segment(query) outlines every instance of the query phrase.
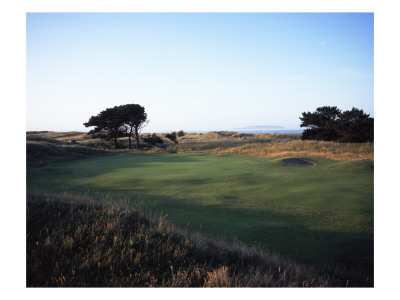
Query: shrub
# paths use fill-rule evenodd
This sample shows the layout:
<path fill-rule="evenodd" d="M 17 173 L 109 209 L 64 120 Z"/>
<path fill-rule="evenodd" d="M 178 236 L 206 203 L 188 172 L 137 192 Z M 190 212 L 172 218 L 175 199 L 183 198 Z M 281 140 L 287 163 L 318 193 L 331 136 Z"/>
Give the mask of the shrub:
<path fill-rule="evenodd" d="M 183 137 L 186 133 L 182 130 L 181 130 L 177 132 L 177 136 L 179 137 Z"/>
<path fill-rule="evenodd" d="M 175 143 L 176 144 L 178 144 L 176 132 L 172 132 L 165 135 L 165 137 L 169 139 Z"/>
<path fill-rule="evenodd" d="M 153 145 L 159 144 L 163 144 L 164 142 L 161 137 L 160 138 L 157 134 L 153 133 L 154 134 L 149 134 L 143 138 L 143 141 L 148 144 Z"/>

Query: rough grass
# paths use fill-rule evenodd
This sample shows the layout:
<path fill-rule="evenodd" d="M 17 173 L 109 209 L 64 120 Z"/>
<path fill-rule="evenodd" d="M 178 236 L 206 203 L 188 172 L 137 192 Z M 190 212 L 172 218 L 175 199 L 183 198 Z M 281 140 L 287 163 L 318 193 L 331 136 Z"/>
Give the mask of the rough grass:
<path fill-rule="evenodd" d="M 114 201 L 110 198 L 96 199 L 67 195 L 57 196 L 42 194 L 27 194 L 27 287 L 186 287 L 318 287 L 341 286 L 373 286 L 373 280 L 365 278 L 362 282 L 353 279 L 354 274 L 341 268 L 330 274 L 319 274 L 310 268 L 297 264 L 274 253 L 236 243 L 213 239 L 197 233 L 192 233 L 168 223 L 163 216 L 148 215 L 139 208 L 123 200 Z"/>
<path fill-rule="evenodd" d="M 27 137 L 39 137 L 51 139 L 55 139 L 60 141 L 67 142 L 70 140 L 75 140 L 82 141 L 88 139 L 89 139 L 89 137 L 86 133 L 82 132 L 61 132 L 43 131 L 40 131 L 36 132 L 27 132 Z"/>
<path fill-rule="evenodd" d="M 68 160 L 80 159 L 105 155 L 110 154 L 104 151 L 82 146 L 76 145 L 66 145 L 59 141 L 41 137 L 35 139 L 28 139 L 26 146 L 26 151 L 27 167 L 35 167 L 44 165 L 48 163 L 59 161 Z"/>
<path fill-rule="evenodd" d="M 374 160 L 374 143 L 348 143 L 304 140 L 301 140 L 301 134 L 252 133 L 241 133 L 230 131 L 217 131 L 219 132 L 197 133 L 188 133 L 182 137 L 178 137 L 178 144 L 174 144 L 161 133 L 158 135 L 164 139 L 165 149 L 156 147 L 149 146 L 139 150 L 133 149 L 128 151 L 133 152 L 146 153 L 144 152 L 159 153 L 171 152 L 178 153 L 186 153 L 190 152 L 228 154 L 251 155 L 263 157 L 292 156 L 307 156 L 322 157 L 337 160 Z M 57 141 L 65 143 L 71 139 L 77 140 L 80 144 L 94 149 L 109 150 L 113 149 L 113 144 L 99 139 L 90 139 L 86 133 L 80 132 L 68 132 L 64 133 L 46 132 L 27 133 L 28 138 L 33 138 Z M 122 150 L 127 147 L 128 143 L 127 138 L 121 138 L 119 142 Z"/>
<path fill-rule="evenodd" d="M 251 155 L 265 157 L 292 156 L 306 156 L 323 157 L 336 160 L 373 160 L 374 156 L 373 143 L 347 143 L 320 141 L 301 140 L 301 134 L 274 134 L 270 133 L 252 134 L 245 134 L 233 133 L 229 135 L 216 132 L 212 132 L 204 134 L 189 134 L 181 139 L 178 145 L 173 146 L 177 152 L 193 152 L 210 153 Z"/>
<path fill-rule="evenodd" d="M 246 145 L 231 147 L 225 149 L 221 148 L 216 149 L 216 153 L 227 154 L 241 154 L 267 157 L 290 156 L 304 156 L 323 157 L 336 160 L 344 160 L 348 161 L 357 160 L 373 160 L 374 156 L 373 147 L 373 143 L 344 143 L 321 141 L 309 141 L 296 140 L 292 141 L 278 141 L 265 144 L 263 143 L 257 143 Z"/>

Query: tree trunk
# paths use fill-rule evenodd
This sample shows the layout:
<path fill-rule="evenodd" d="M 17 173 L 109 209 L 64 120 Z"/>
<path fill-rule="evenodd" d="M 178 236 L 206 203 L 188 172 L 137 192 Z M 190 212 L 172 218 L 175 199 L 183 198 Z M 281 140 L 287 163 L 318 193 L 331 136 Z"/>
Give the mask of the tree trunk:
<path fill-rule="evenodd" d="M 130 129 L 128 133 L 128 127 L 126 130 L 128 134 L 128 138 L 129 142 L 128 145 L 128 149 L 131 149 L 131 140 L 132 136 L 133 128 L 134 127 L 130 126 Z"/>
<path fill-rule="evenodd" d="M 118 143 L 117 144 L 117 139 L 114 139 L 114 143 L 115 149 L 117 149 Z"/>
<path fill-rule="evenodd" d="M 139 149 L 139 137 L 138 128 L 137 127 L 133 128 L 135 129 L 135 136 L 137 144 L 137 149 Z"/>

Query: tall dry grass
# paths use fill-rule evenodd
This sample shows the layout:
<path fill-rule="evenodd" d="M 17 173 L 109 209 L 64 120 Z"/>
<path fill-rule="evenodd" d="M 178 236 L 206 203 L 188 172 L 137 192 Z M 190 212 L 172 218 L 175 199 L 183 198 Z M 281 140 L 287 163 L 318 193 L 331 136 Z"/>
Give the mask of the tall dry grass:
<path fill-rule="evenodd" d="M 310 156 L 323 157 L 338 160 L 359 160 L 368 159 L 373 160 L 374 156 L 374 147 L 373 143 L 347 143 L 309 140 L 301 140 L 301 135 L 297 134 L 273 134 L 269 133 L 241 135 L 235 134 L 229 136 L 220 134 L 215 132 L 204 134 L 188 134 L 187 140 L 183 140 L 174 148 L 179 152 L 196 152 L 226 154 L 239 154 L 260 156 L 265 157 L 288 156 Z"/>
<path fill-rule="evenodd" d="M 323 157 L 336 160 L 355 160 L 374 159 L 374 143 L 349 143 L 305 140 L 301 140 L 301 134 L 254 133 L 256 134 L 234 132 L 230 131 L 218 131 L 220 132 L 196 133 L 187 133 L 184 137 L 179 137 L 177 145 L 169 141 L 164 134 L 159 134 L 164 140 L 165 147 L 155 147 L 148 145 L 141 150 L 131 149 L 128 152 L 143 153 L 154 153 L 177 152 L 186 153 L 190 152 L 201 153 L 235 154 L 252 155 L 266 157 L 289 156 L 310 156 Z M 31 142 L 39 142 L 64 143 L 73 137 L 78 140 L 81 145 L 90 148 L 101 150 L 111 150 L 112 145 L 98 139 L 90 139 L 83 133 L 76 132 L 68 133 L 59 133 L 47 132 L 45 133 L 28 134 L 28 141 Z M 121 138 L 120 142 L 122 146 L 118 151 L 126 151 L 127 138 Z"/>
<path fill-rule="evenodd" d="M 259 248 L 208 237 L 196 232 L 191 232 L 169 223 L 163 215 L 147 213 L 131 203 L 129 199 L 115 200 L 108 197 L 95 199 L 84 196 L 65 195 L 27 194 L 27 287 L 163 287 L 316 287 L 339 286 L 373 286 L 372 280 L 357 278 L 355 273 L 342 269 L 337 269 L 333 272 L 320 274 L 313 269 Z"/>
<path fill-rule="evenodd" d="M 362 160 L 366 159 L 373 160 L 374 158 L 373 143 L 343 143 L 322 141 L 300 140 L 293 141 L 279 141 L 268 143 L 257 143 L 246 145 L 231 147 L 224 149 L 217 149 L 217 152 L 223 154 L 242 154 L 268 157 L 287 156 L 310 156 L 323 157 L 336 160 Z"/>

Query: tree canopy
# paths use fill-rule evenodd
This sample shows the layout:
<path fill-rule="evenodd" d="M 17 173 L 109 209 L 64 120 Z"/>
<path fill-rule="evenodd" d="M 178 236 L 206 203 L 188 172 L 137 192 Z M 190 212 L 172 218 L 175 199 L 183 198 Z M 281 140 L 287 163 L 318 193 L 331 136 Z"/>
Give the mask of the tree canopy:
<path fill-rule="evenodd" d="M 126 105 L 116 106 L 112 108 L 108 108 L 95 116 L 91 116 L 88 122 L 84 123 L 85 127 L 95 127 L 87 133 L 106 140 L 113 140 L 116 149 L 118 144 L 118 138 L 129 136 L 129 148 L 131 148 L 131 137 L 133 136 L 137 142 L 137 148 L 139 148 L 139 135 L 140 131 L 148 122 L 144 107 L 137 104 L 128 104 Z"/>
<path fill-rule="evenodd" d="M 335 106 L 334 107 L 326 106 L 317 108 L 315 112 L 303 112 L 300 118 L 302 122 L 300 126 L 303 127 L 309 127 L 303 132 L 302 139 L 304 140 L 308 139 L 315 140 L 338 141 L 347 142 L 362 142 L 373 141 L 374 137 L 374 119 L 369 116 L 369 114 L 365 114 L 362 110 L 355 108 L 343 112 Z"/>
<path fill-rule="evenodd" d="M 129 138 L 129 143 L 128 147 L 131 148 L 131 137 L 133 136 L 136 141 L 137 150 L 140 146 L 139 141 L 139 134 L 142 128 L 143 128 L 148 124 L 147 117 L 144 107 L 137 104 L 125 104 L 127 105 L 122 105 L 118 107 L 120 116 L 122 121 L 125 128 L 125 131 Z"/>
<path fill-rule="evenodd" d="M 123 122 L 119 113 L 118 107 L 116 106 L 113 108 L 107 108 L 106 110 L 102 111 L 96 116 L 91 116 L 88 122 L 84 123 L 84 127 L 96 127 L 88 132 L 88 134 L 92 134 L 96 137 L 100 137 L 101 139 L 110 140 L 114 142 L 115 148 L 117 148 L 118 138 L 124 136 L 125 131 L 123 126 Z"/>

